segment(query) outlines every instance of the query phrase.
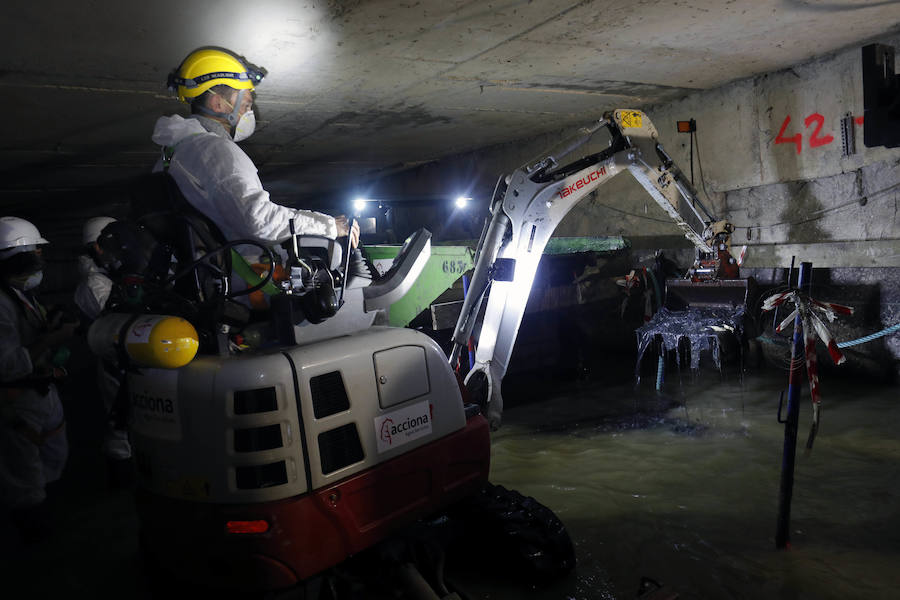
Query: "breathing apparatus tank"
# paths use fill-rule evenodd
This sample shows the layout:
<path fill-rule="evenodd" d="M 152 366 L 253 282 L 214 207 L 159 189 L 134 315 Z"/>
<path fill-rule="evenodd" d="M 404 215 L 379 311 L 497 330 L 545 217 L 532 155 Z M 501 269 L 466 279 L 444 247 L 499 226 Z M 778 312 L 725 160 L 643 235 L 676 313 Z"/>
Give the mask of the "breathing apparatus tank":
<path fill-rule="evenodd" d="M 113 313 L 101 317 L 92 324 L 88 332 L 88 343 L 91 349 L 96 355 L 115 361 L 121 358 L 123 353 L 137 366 L 156 368 L 177 369 L 189 363 L 197 353 L 199 346 L 199 338 L 196 330 L 191 323 L 180 317 L 161 315 L 137 315 L 118 313 Z"/>

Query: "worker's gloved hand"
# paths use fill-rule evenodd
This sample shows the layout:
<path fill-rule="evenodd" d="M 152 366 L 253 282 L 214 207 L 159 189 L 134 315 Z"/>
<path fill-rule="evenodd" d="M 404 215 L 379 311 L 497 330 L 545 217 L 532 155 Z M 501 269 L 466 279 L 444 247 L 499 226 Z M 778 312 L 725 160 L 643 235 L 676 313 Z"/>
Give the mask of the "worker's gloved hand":
<path fill-rule="evenodd" d="M 47 335 L 53 339 L 51 345 L 57 345 L 65 342 L 74 336 L 76 330 L 80 324 L 80 319 L 71 315 L 66 315 L 57 320 L 55 326 L 51 323 L 50 331 Z"/>
<path fill-rule="evenodd" d="M 357 221 L 354 221 L 351 230 L 349 219 L 344 215 L 338 215 L 335 219 L 337 230 L 337 237 L 350 236 L 351 248 L 357 248 L 359 241 L 359 225 Z"/>
<path fill-rule="evenodd" d="M 48 353 L 52 352 L 59 346 L 63 344 L 74 336 L 74 332 L 78 326 L 78 322 L 73 322 L 68 321 L 57 324 L 57 326 L 39 337 L 36 343 L 29 347 L 29 350 L 32 354 L 32 360 L 38 362 L 49 361 L 51 357 Z"/>
<path fill-rule="evenodd" d="M 47 316 L 48 329 L 51 331 L 57 330 L 63 325 L 73 324 L 77 326 L 80 321 L 79 317 L 71 311 L 62 307 L 54 306 L 48 311 Z"/>

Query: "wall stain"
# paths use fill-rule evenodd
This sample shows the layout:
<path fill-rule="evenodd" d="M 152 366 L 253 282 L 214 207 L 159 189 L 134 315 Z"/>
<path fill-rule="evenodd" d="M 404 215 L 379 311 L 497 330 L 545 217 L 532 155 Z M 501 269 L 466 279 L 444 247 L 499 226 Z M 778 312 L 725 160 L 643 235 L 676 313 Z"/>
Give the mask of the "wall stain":
<path fill-rule="evenodd" d="M 506 87 L 518 87 L 532 89 L 538 89 L 546 87 L 562 90 L 593 92 L 631 96 L 649 96 L 665 91 L 680 93 L 687 93 L 695 90 L 688 88 L 623 81 L 607 80 L 587 80 L 577 83 L 566 83 L 553 81 L 539 82 L 518 82 Z"/>
<path fill-rule="evenodd" d="M 807 182 L 791 182 L 787 184 L 789 203 L 780 216 L 779 221 L 790 223 L 786 238 L 792 243 L 814 243 L 821 242 L 834 238 L 831 234 L 820 228 L 820 220 L 808 220 L 816 213 L 820 212 L 824 207 Z"/>
<path fill-rule="evenodd" d="M 400 128 L 404 127 L 415 128 L 436 124 L 450 124 L 454 121 L 447 116 L 431 114 L 420 105 L 406 106 L 398 105 L 389 110 L 373 110 L 365 112 L 346 111 L 338 114 L 324 121 L 316 131 L 333 127 L 358 129 L 365 131 L 378 132 L 394 128 Z"/>
<path fill-rule="evenodd" d="M 332 20 L 337 20 L 342 18 L 349 14 L 361 4 L 362 0 L 328 0 L 327 5 L 328 13 Z"/>

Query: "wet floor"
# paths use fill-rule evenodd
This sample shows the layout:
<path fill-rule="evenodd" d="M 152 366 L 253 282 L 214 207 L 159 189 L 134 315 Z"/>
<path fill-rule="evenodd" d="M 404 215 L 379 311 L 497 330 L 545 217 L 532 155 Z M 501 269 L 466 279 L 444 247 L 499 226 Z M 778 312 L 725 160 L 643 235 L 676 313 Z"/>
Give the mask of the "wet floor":
<path fill-rule="evenodd" d="M 820 432 L 810 457 L 798 450 L 789 551 L 774 550 L 783 429 L 776 421 L 777 398 L 787 381 L 787 372 L 771 368 L 740 377 L 703 369 L 699 377 L 671 375 L 661 394 L 647 377 L 637 392 L 627 373 L 611 385 L 607 376 L 530 388 L 530 400 L 506 411 L 504 426 L 493 436 L 492 481 L 532 496 L 554 509 L 570 529 L 579 563 L 574 573 L 552 586 L 535 590 L 507 575 L 492 575 L 488 563 L 455 568 L 452 578 L 473 599 L 635 599 L 642 577 L 649 577 L 684 598 L 811 599 L 900 598 L 900 394 L 896 386 L 822 377 L 824 409 Z M 144 577 L 137 560 L 136 521 L 129 493 L 108 491 L 91 430 L 72 419 L 73 455 L 65 477 L 51 492 L 59 527 L 53 541 L 24 549 L 11 546 L 9 523 L 2 527 L 4 591 L 25 590 L 31 598 L 57 597 L 62 591 L 93 597 L 144 598 Z M 809 426 L 808 398 L 803 400 L 800 423 L 801 447 Z"/>
<path fill-rule="evenodd" d="M 900 398 L 898 387 L 822 378 L 824 410 L 819 434 L 809 457 L 801 452 L 811 423 L 807 395 L 803 399 L 788 552 L 775 550 L 779 478 L 785 427 L 775 421 L 779 392 L 786 387 L 787 373 L 776 368 L 739 378 L 704 371 L 697 379 L 685 374 L 656 393 L 651 385 L 636 392 L 631 382 L 609 387 L 590 380 L 557 387 L 550 398 L 507 411 L 505 424 L 493 439 L 492 481 L 531 495 L 554 509 L 570 529 L 579 563 L 573 576 L 545 590 L 527 590 L 528 598 L 635 598 L 642 577 L 649 577 L 684 598 L 811 599 L 900 598 Z M 526 591 L 471 577 L 466 586 L 473 598 L 521 598 Z"/>

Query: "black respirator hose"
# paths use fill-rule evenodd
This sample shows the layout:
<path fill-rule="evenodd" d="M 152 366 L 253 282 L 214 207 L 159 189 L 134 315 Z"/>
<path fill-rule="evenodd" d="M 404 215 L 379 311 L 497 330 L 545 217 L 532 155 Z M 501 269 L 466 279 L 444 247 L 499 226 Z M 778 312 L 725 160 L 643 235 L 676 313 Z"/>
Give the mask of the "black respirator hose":
<path fill-rule="evenodd" d="M 250 294 L 261 289 L 271 281 L 273 274 L 275 261 L 273 252 L 270 248 L 254 240 L 242 239 L 231 241 L 203 255 L 163 282 L 163 286 L 169 285 L 178 279 L 190 273 L 200 265 L 215 256 L 238 245 L 251 245 L 263 250 L 268 258 L 271 267 L 263 278 L 261 282 L 247 289 L 229 293 L 224 296 L 227 300 L 238 296 Z"/>
<path fill-rule="evenodd" d="M 349 278 L 349 267 L 351 252 L 351 235 L 353 227 L 357 219 L 354 216 L 349 223 L 347 241 L 344 264 L 343 277 L 343 281 L 340 294 L 338 301 L 338 309 L 344 304 L 343 296 L 344 298 L 344 292 L 347 286 Z"/>

